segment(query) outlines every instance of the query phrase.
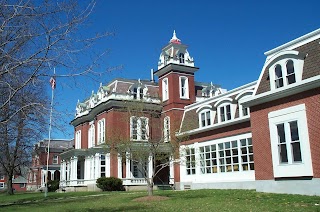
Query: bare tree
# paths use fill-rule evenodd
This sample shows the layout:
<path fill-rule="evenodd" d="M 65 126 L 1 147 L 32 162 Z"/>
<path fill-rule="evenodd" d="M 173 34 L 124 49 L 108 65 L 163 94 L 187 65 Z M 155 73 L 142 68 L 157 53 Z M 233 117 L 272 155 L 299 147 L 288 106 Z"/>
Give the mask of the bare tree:
<path fill-rule="evenodd" d="M 179 144 L 183 137 L 177 138 L 175 136 L 176 129 L 172 128 L 168 139 L 165 138 L 165 134 L 163 130 L 163 123 L 161 117 L 161 105 L 149 104 L 142 101 L 135 101 L 131 102 L 127 101 L 123 104 L 126 106 L 122 108 L 122 112 L 126 113 L 124 120 L 118 120 L 126 123 L 130 123 L 131 133 L 130 138 L 126 135 L 124 133 L 123 129 L 115 129 L 111 132 L 109 132 L 109 136 L 106 142 L 112 154 L 122 155 L 122 160 L 129 160 L 132 165 L 133 163 L 132 171 L 135 175 L 145 179 L 149 196 L 153 196 L 153 191 L 155 180 L 157 180 L 160 172 L 166 168 L 169 170 L 170 165 L 178 164 L 180 163 L 179 156 Z M 167 173 L 167 182 L 162 183 L 169 183 L 169 173 Z M 176 126 L 173 122 L 170 126 Z M 151 169 L 149 168 L 149 164 L 151 165 Z"/>
<path fill-rule="evenodd" d="M 45 118 L 49 114 L 47 98 L 43 84 L 48 82 L 52 74 L 52 67 L 62 70 L 69 70 L 59 74 L 55 77 L 73 77 L 78 76 L 99 77 L 100 73 L 93 71 L 107 51 L 101 47 L 101 52 L 93 52 L 92 48 L 99 39 L 106 37 L 112 33 L 104 33 L 92 35 L 82 29 L 87 27 L 87 21 L 96 4 L 94 0 L 79 3 L 75 0 L 58 0 L 54 1 L 40 0 L 0 0 L 0 152 L 0 164 L 5 171 L 8 179 L 8 193 L 13 195 L 12 182 L 12 177 L 19 167 L 29 162 L 32 144 L 42 138 L 48 122 Z"/>
<path fill-rule="evenodd" d="M 0 84 L 6 84 L 10 88 L 6 101 L 1 102 L 0 109 L 4 108 L 11 100 L 22 88 L 38 79 L 52 75 L 52 67 L 59 67 L 69 71 L 60 74 L 56 77 L 65 77 L 85 75 L 91 77 L 98 76 L 101 74 L 93 71 L 98 61 L 107 51 L 102 49 L 100 53 L 92 52 L 91 48 L 97 40 L 106 37 L 112 33 L 104 33 L 91 36 L 81 34 L 81 29 L 86 27 L 86 21 L 91 13 L 95 5 L 95 1 L 91 1 L 87 4 L 77 5 L 78 1 L 68 0 L 47 1 L 45 0 L 0 0 Z M 24 79 L 18 87 L 10 86 L 10 82 L 6 81 L 7 76 L 15 77 L 23 73 Z M 6 117 L 6 119 L 1 119 L 0 122 L 4 122 L 12 117 Z M 83 61 L 86 58 L 88 62 Z M 83 62 L 79 63 L 80 59 Z"/>

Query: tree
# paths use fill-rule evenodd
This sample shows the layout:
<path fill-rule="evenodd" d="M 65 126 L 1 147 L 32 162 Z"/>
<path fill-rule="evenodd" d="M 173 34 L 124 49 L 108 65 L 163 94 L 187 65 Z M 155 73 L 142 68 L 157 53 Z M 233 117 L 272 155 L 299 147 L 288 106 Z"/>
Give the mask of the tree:
<path fill-rule="evenodd" d="M 138 176 L 144 178 L 147 183 L 148 195 L 153 196 L 153 189 L 155 180 L 160 172 L 171 165 L 180 163 L 179 156 L 179 144 L 183 137 L 177 138 L 175 136 L 176 129 L 178 129 L 174 123 L 171 123 L 171 127 L 170 139 L 165 143 L 165 136 L 161 114 L 162 105 L 147 103 L 143 101 L 125 101 L 124 106 L 122 109 L 126 114 L 124 120 L 118 120 L 126 123 L 130 123 L 131 133 L 131 138 L 124 134 L 122 129 L 115 129 L 108 134 L 111 134 L 107 140 L 107 144 L 112 154 L 122 155 L 122 160 L 128 160 L 135 166 L 133 171 Z M 149 164 L 152 166 L 151 171 L 149 168 Z"/>
<path fill-rule="evenodd" d="M 13 194 L 12 183 L 12 176 L 18 172 L 20 166 L 28 163 L 30 159 L 30 149 L 36 141 L 40 140 L 47 129 L 49 113 L 48 100 L 45 91 L 45 86 L 52 74 L 53 66 L 68 71 L 61 73 L 55 77 L 69 77 L 80 76 L 97 77 L 101 74 L 93 71 L 99 60 L 107 52 L 103 50 L 98 53 L 91 51 L 96 41 L 112 33 L 105 33 L 93 35 L 81 34 L 81 29 L 85 28 L 89 16 L 92 12 L 96 3 L 92 1 L 86 3 L 70 0 L 49 1 L 45 0 L 0 0 L 0 152 L 0 163 L 8 179 L 7 185 L 9 194 Z M 83 61 L 84 56 L 91 59 L 79 64 L 79 60 Z"/>

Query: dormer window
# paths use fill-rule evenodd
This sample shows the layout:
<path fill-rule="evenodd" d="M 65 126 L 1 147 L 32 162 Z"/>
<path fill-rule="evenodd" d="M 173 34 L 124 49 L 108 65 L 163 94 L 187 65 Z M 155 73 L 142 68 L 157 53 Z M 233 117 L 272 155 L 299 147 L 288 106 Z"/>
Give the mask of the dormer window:
<path fill-rule="evenodd" d="M 169 96 L 168 89 L 168 78 L 164 78 L 162 81 L 162 100 L 164 101 L 168 100 Z"/>
<path fill-rule="evenodd" d="M 288 60 L 287 65 L 286 63 L 287 75 L 287 83 L 290 84 L 295 83 L 296 81 L 295 74 L 294 65 L 292 60 Z"/>
<path fill-rule="evenodd" d="M 147 92 L 147 88 L 144 88 L 140 86 L 135 86 L 135 85 L 131 87 L 134 87 L 130 89 L 132 96 L 133 94 L 133 99 L 142 100 L 144 98 L 144 94 Z"/>
<path fill-rule="evenodd" d="M 276 88 L 284 87 L 283 86 L 283 81 L 282 70 L 281 65 L 277 64 L 279 65 L 276 65 L 275 70 L 275 75 L 276 79 L 275 77 L 275 82 Z"/>
<path fill-rule="evenodd" d="M 201 127 L 210 126 L 212 123 L 211 110 L 205 110 L 201 112 L 200 115 Z"/>
<path fill-rule="evenodd" d="M 223 99 L 222 99 L 215 103 L 214 107 L 218 108 L 217 109 L 218 123 L 225 122 L 234 119 L 235 113 L 235 112 L 237 105 L 232 103 L 233 101 L 234 100 L 228 97 Z"/>
<path fill-rule="evenodd" d="M 180 63 L 184 63 L 185 62 L 184 59 L 184 55 L 185 54 L 181 53 L 179 55 L 179 61 Z"/>
<path fill-rule="evenodd" d="M 180 98 L 187 99 L 189 98 L 189 93 L 188 78 L 184 76 L 182 76 L 179 78 L 180 80 L 179 79 L 180 83 Z"/>
<path fill-rule="evenodd" d="M 220 121 L 223 122 L 229 120 L 231 120 L 231 105 L 229 104 L 222 106 L 219 107 L 220 117 Z"/>
<path fill-rule="evenodd" d="M 305 54 L 292 50 L 287 50 L 289 51 L 284 51 L 274 56 L 274 58 L 270 58 L 269 61 L 264 65 L 269 68 L 270 86 L 271 90 L 280 88 L 285 87 L 300 81 L 302 80 L 302 76 Z"/>

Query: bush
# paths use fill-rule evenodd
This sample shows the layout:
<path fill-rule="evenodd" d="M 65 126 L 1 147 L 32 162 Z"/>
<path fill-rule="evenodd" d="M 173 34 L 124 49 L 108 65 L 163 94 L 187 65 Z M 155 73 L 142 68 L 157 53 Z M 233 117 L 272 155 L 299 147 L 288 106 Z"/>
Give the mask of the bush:
<path fill-rule="evenodd" d="M 122 182 L 122 180 L 118 178 L 112 177 L 101 177 L 97 179 L 96 183 L 98 188 L 102 189 L 104 191 L 123 191 L 124 189 Z"/>
<path fill-rule="evenodd" d="M 49 180 L 48 183 L 48 192 L 54 192 L 59 189 L 59 180 Z"/>

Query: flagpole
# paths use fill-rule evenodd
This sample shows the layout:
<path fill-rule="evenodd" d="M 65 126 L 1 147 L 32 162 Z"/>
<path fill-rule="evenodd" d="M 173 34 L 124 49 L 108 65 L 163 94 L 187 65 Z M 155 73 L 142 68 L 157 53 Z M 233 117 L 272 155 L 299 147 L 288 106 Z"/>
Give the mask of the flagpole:
<path fill-rule="evenodd" d="M 51 135 L 52 121 L 53 102 L 54 98 L 54 85 L 51 84 L 52 92 L 50 108 L 50 112 L 49 125 L 48 142 L 47 153 L 46 169 L 45 186 L 45 197 L 47 197 L 48 189 L 48 174 L 49 164 L 50 148 Z M 54 78 L 55 76 L 55 67 L 54 69 Z M 50 81 L 51 83 L 51 80 Z"/>

